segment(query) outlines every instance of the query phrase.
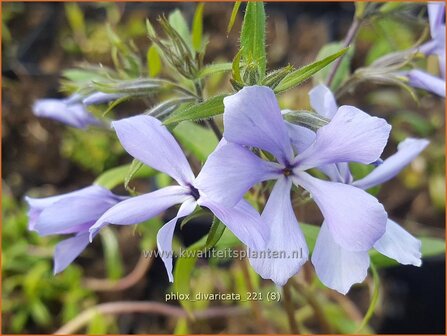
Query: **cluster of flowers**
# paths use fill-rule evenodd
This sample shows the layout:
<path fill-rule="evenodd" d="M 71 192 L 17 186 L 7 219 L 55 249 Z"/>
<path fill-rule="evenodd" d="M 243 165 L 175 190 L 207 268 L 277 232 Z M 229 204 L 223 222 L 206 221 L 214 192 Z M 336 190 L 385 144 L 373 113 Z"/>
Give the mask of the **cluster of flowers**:
<path fill-rule="evenodd" d="M 319 208 L 324 218 L 311 259 L 317 274 L 325 285 L 345 294 L 353 284 L 364 281 L 370 263 L 368 251 L 373 249 L 403 264 L 421 265 L 420 242 L 388 217 L 387 213 L 379 201 L 365 190 L 389 180 L 414 159 L 429 143 L 423 139 L 407 139 L 400 144 L 396 153 L 384 160 L 379 159 L 388 140 L 391 127 L 384 119 L 373 117 L 353 106 L 337 107 L 333 94 L 327 87 L 320 85 L 311 90 L 310 99 L 313 109 L 329 122 L 315 131 L 285 121 L 274 93 L 270 88 L 262 86 L 249 86 L 224 99 L 224 137 L 206 161 L 197 177 L 193 173 L 182 150 L 172 135 L 158 119 L 145 115 L 136 116 L 112 122 L 113 127 L 122 145 L 128 153 L 145 164 L 172 177 L 178 184 L 134 197 L 121 197 L 99 186 L 95 185 L 68 194 L 41 199 L 26 198 L 29 205 L 30 228 L 41 235 L 62 234 L 75 235 L 57 244 L 55 255 L 55 273 L 62 271 L 78 256 L 101 229 L 107 224 L 128 225 L 140 223 L 160 214 L 172 206 L 180 204 L 177 215 L 163 226 L 157 234 L 158 250 L 168 252 L 160 254 L 172 282 L 172 241 L 177 221 L 193 212 L 197 206 L 208 208 L 251 250 L 264 251 L 303 251 L 303 258 L 282 258 L 250 257 L 250 263 L 257 273 L 279 285 L 284 285 L 308 259 L 309 251 L 291 202 L 292 185 L 307 190 Z M 274 180 L 274 186 L 261 214 L 243 198 L 251 187 L 266 180 Z M 349 168 L 348 162 L 376 165 L 375 169 L 364 178 L 354 181 Z M 310 174 L 309 169 L 317 169 L 326 175 L 328 179 L 320 179 Z"/>

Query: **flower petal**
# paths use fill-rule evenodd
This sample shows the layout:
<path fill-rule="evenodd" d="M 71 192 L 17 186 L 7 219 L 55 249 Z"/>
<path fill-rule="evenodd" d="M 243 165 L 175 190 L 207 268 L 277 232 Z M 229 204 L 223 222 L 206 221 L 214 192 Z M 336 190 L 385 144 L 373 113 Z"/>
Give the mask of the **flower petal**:
<path fill-rule="evenodd" d="M 89 195 L 77 196 L 73 196 L 65 197 L 46 208 L 40 213 L 32 229 L 36 231 L 42 236 L 57 234 L 76 232 L 80 229 L 84 230 L 86 226 L 93 224 L 105 212 L 120 201 L 115 197 L 108 197 L 100 198 Z"/>
<path fill-rule="evenodd" d="M 85 128 L 90 125 L 99 124 L 99 122 L 91 113 L 87 111 L 84 105 L 77 103 L 69 104 L 66 99 L 40 99 L 35 102 L 33 106 L 33 112 L 36 116 L 55 120 L 76 128 Z"/>
<path fill-rule="evenodd" d="M 293 153 L 288 135 L 275 94 L 270 88 L 261 86 L 244 87 L 244 88 L 235 94 L 224 99 L 224 127 L 225 125 L 224 137 L 230 142 L 259 148 L 267 151 L 274 155 L 280 163 L 284 163 L 288 162 L 292 159 Z"/>
<path fill-rule="evenodd" d="M 363 282 L 367 275 L 367 271 L 369 267 L 370 261 L 369 255 L 367 251 L 354 252 L 344 249 L 335 242 L 330 231 L 325 223 L 323 223 L 314 248 L 311 259 L 312 263 L 319 278 L 324 285 L 341 293 L 346 294 L 353 284 Z"/>
<path fill-rule="evenodd" d="M 316 134 L 315 132 L 305 127 L 293 124 L 289 122 L 285 121 L 288 132 L 289 137 L 293 147 L 295 149 L 296 153 L 300 153 L 307 149 L 315 140 Z"/>
<path fill-rule="evenodd" d="M 430 27 L 431 36 L 435 39 L 438 34 L 440 34 L 442 29 L 445 29 L 445 25 L 443 25 L 443 19 L 445 15 L 445 3 L 443 2 L 430 2 L 427 4 Z"/>
<path fill-rule="evenodd" d="M 145 164 L 169 175 L 175 179 L 180 185 L 186 185 L 190 183 L 195 179 L 187 160 L 182 150 L 174 138 L 158 119 L 149 116 L 141 115 L 113 122 L 112 124 L 122 145 L 128 153 Z"/>
<path fill-rule="evenodd" d="M 130 198 L 117 204 L 104 213 L 89 230 L 92 238 L 92 235 L 98 231 L 104 226 L 108 224 L 125 225 L 137 224 L 156 216 L 170 207 L 176 204 L 182 203 L 193 196 L 188 195 L 186 188 L 179 186 L 169 186 L 153 192 Z"/>
<path fill-rule="evenodd" d="M 336 113 L 338 107 L 333 94 L 330 89 L 326 85 L 320 84 L 312 89 L 309 93 L 310 103 L 313 109 L 319 114 L 331 120 Z"/>
<path fill-rule="evenodd" d="M 198 204 L 211 210 L 217 218 L 231 230 L 239 240 L 251 249 L 259 250 L 264 248 L 269 237 L 269 230 L 265 222 L 261 218 L 258 212 L 246 201 L 242 199 L 235 207 L 227 207 L 205 197 L 199 197 Z"/>
<path fill-rule="evenodd" d="M 422 257 L 421 250 L 421 241 L 417 239 L 392 220 L 388 219 L 385 234 L 374 244 L 374 248 L 382 254 L 397 261 L 401 264 L 408 265 L 421 266 L 422 263 L 421 258 Z"/>
<path fill-rule="evenodd" d="M 125 199 L 125 197 L 118 196 L 114 194 L 109 190 L 99 186 L 95 185 L 84 188 L 61 195 L 59 195 L 41 198 L 34 198 L 25 196 L 25 200 L 28 204 L 29 208 L 28 213 L 29 220 L 28 221 L 28 229 L 36 231 L 36 225 L 42 212 L 47 208 L 60 201 L 68 198 L 73 199 L 79 198 L 83 199 L 87 199 L 87 203 L 92 201 L 90 200 L 95 199 L 94 202 L 104 204 L 111 204 L 111 206 L 121 200 Z M 73 212 L 73 206 L 68 203 L 70 202 L 65 202 L 61 205 L 67 210 L 67 205 L 69 210 L 68 212 Z M 73 223 L 68 223 L 65 225 L 64 223 L 57 223 L 56 226 L 67 226 L 71 225 Z M 97 218 L 88 218 L 87 221 L 91 220 L 96 221 Z M 53 223 L 53 218 L 49 214 L 49 220 Z M 59 222 L 61 218 L 54 218 Z M 83 224 L 83 220 L 76 224 Z M 55 210 L 57 211 L 57 208 L 50 211 L 51 212 Z M 51 229 L 51 224 L 49 224 L 49 229 Z M 79 218 L 83 217 L 82 213 Z M 45 218 L 41 221 L 45 222 Z M 72 215 L 76 215 L 74 212 Z"/>
<path fill-rule="evenodd" d="M 168 276 L 170 282 L 173 282 L 173 278 L 172 269 L 173 268 L 172 261 L 173 252 L 172 251 L 172 243 L 174 232 L 178 219 L 187 216 L 193 212 L 197 204 L 197 202 L 192 198 L 185 201 L 180 207 L 176 216 L 167 223 L 158 231 L 157 236 L 157 245 L 160 256 L 165 266 Z"/>
<path fill-rule="evenodd" d="M 446 95 L 446 87 L 445 89 L 446 82 L 442 79 L 429 74 L 425 72 L 420 70 L 414 69 L 406 72 L 406 76 L 408 77 L 410 85 L 417 88 L 423 89 L 443 97 L 447 96 Z"/>
<path fill-rule="evenodd" d="M 306 242 L 295 216 L 292 206 L 290 196 L 292 181 L 282 176 L 276 183 L 269 198 L 262 214 L 262 219 L 266 222 L 270 229 L 270 238 L 265 249 L 255 256 L 256 251 L 250 251 L 250 262 L 255 271 L 263 278 L 273 280 L 277 285 L 282 286 L 286 283 L 288 279 L 297 273 L 308 258 L 308 250 Z"/>
<path fill-rule="evenodd" d="M 304 172 L 302 172 L 293 177 L 294 183 L 303 187 L 311 193 L 314 200 L 317 204 L 325 219 L 326 224 L 331 232 L 334 239 L 341 247 L 351 251 L 368 251 L 380 237 L 384 234 L 387 220 L 387 214 L 382 206 L 377 199 L 361 189 L 345 184 L 320 180 Z"/>
<path fill-rule="evenodd" d="M 429 143 L 429 140 L 421 139 L 408 138 L 399 144 L 397 153 L 384 160 L 383 163 L 376 168 L 369 174 L 365 177 L 357 181 L 353 182 L 354 186 L 364 189 L 368 189 L 385 182 L 396 176 L 402 169 L 412 161 L 426 148 Z"/>
<path fill-rule="evenodd" d="M 61 272 L 67 267 L 79 256 L 89 243 L 89 236 L 88 232 L 85 232 L 68 239 L 63 240 L 56 245 L 54 255 L 54 266 L 53 273 L 56 274 Z"/>
<path fill-rule="evenodd" d="M 391 127 L 384 119 L 370 116 L 364 112 L 352 106 L 341 106 L 329 124 L 320 128 L 317 132 L 315 142 L 295 159 L 295 164 L 300 167 L 297 169 L 303 170 L 331 163 L 354 161 L 367 164 L 376 161 L 380 156 L 387 142 Z"/>
<path fill-rule="evenodd" d="M 232 143 L 227 143 L 216 150 L 209 156 L 197 178 L 194 183 L 194 186 L 207 197 L 226 206 L 233 206 L 241 200 L 246 192 L 254 185 L 262 181 L 273 178 L 275 178 L 278 174 L 274 172 L 281 169 L 266 161 L 261 159 L 247 149 L 239 145 Z"/>

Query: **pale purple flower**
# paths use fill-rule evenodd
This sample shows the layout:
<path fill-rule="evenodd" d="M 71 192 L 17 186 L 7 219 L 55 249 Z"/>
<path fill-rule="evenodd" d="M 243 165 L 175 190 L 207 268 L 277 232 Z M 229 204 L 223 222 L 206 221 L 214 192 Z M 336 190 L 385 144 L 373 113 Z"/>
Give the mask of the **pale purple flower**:
<path fill-rule="evenodd" d="M 70 97 L 62 99 L 41 99 L 36 101 L 33 106 L 33 112 L 36 116 L 55 120 L 76 128 L 86 128 L 87 126 L 100 124 L 99 120 L 94 117 L 86 108 L 82 103 L 80 96 L 74 95 Z"/>
<path fill-rule="evenodd" d="M 222 205 L 211 198 L 196 184 L 196 179 L 181 148 L 166 128 L 159 120 L 149 116 L 141 115 L 113 122 L 112 124 L 122 145 L 128 153 L 145 164 L 170 176 L 177 181 L 178 185 L 167 187 L 123 201 L 104 213 L 90 229 L 92 235 L 104 225 L 108 224 L 127 225 L 140 223 L 158 215 L 169 208 L 177 204 L 181 204 L 176 216 L 167 223 L 157 233 L 157 245 L 168 274 L 169 280 L 173 282 L 172 267 L 172 240 L 177 221 L 193 212 L 197 205 L 208 208 L 246 245 L 251 249 L 263 249 L 268 238 L 268 231 L 256 210 L 244 200 L 239 200 L 230 207 Z M 223 173 L 216 169 L 208 169 L 206 173 L 210 179 L 220 178 Z"/>
<path fill-rule="evenodd" d="M 294 258 L 251 258 L 250 261 L 255 270 L 264 278 L 269 278 L 279 285 L 284 285 L 290 277 L 297 273 L 301 266 L 306 262 L 308 251 L 304 237 L 300 229 L 293 210 L 290 197 L 292 184 L 302 187 L 310 192 L 323 214 L 329 230 L 337 243 L 351 251 L 368 251 L 384 233 L 387 217 L 382 205 L 372 196 L 360 189 L 349 185 L 317 179 L 305 171 L 311 168 L 341 162 L 358 162 L 367 164 L 376 161 L 380 156 L 387 141 L 391 127 L 385 120 L 376 117 L 372 117 L 352 106 L 342 106 L 330 123 L 317 131 L 314 139 L 295 155 L 286 124 L 283 120 L 274 92 L 270 88 L 258 86 L 244 88 L 236 94 L 225 98 L 224 124 L 225 128 L 224 136 L 228 142 L 210 155 L 196 181 L 196 186 L 213 199 L 228 206 L 236 204 L 250 187 L 261 181 L 273 179 L 277 180 L 261 216 L 270 227 L 270 238 L 267 248 L 276 251 L 292 252 L 302 249 L 304 258 L 298 260 Z M 276 158 L 278 163 L 262 160 L 245 146 L 258 148 L 268 152 Z M 212 177 L 209 173 L 217 170 L 221 173 Z"/>
<path fill-rule="evenodd" d="M 446 95 L 446 84 L 445 79 L 440 78 L 418 69 L 414 69 L 403 73 L 408 78 L 408 82 L 411 86 L 425 90 L 431 92 L 440 96 L 445 97 Z"/>
<path fill-rule="evenodd" d="M 350 251 L 336 242 L 327 226 L 326 222 L 323 222 L 311 259 L 317 274 L 323 284 L 344 294 L 348 292 L 352 284 L 362 282 L 366 277 L 370 262 L 368 251 Z M 398 152 L 385 160 L 367 176 L 357 181 L 353 180 L 347 163 L 338 163 L 319 167 L 331 180 L 342 183 L 349 184 L 365 190 L 388 181 L 395 176 L 418 155 L 428 144 L 428 140 L 408 138 L 398 145 Z M 383 236 L 375 242 L 373 247 L 378 251 L 402 264 L 420 266 L 421 262 L 420 241 L 414 237 L 392 220 L 388 219 L 386 225 L 386 230 Z M 337 105 L 330 89 L 323 85 L 319 85 L 309 92 L 312 108 L 318 113 L 329 119 L 334 118 L 337 113 Z M 294 128 L 293 137 L 309 136 L 308 132 L 304 134 L 300 128 Z"/>
<path fill-rule="evenodd" d="M 73 234 L 74 236 L 64 240 L 56 245 L 54 256 L 54 274 L 58 273 L 65 269 L 85 248 L 89 242 L 89 229 L 104 212 L 125 198 L 116 195 L 104 188 L 97 185 L 93 185 L 76 191 L 60 195 L 44 198 L 38 198 L 24 197 L 29 206 L 28 214 L 29 218 L 28 228 L 42 236 L 61 234 Z"/>
<path fill-rule="evenodd" d="M 433 54 L 437 55 L 439 59 L 439 63 L 442 77 L 445 81 L 445 56 L 446 52 L 445 47 L 445 36 L 446 32 L 445 17 L 445 2 L 431 2 L 427 4 L 429 20 L 430 27 L 430 31 L 432 39 L 419 47 L 420 51 L 426 54 Z"/>
<path fill-rule="evenodd" d="M 445 2 L 432 2 L 427 4 L 429 19 L 430 31 L 432 39 L 419 47 L 418 50 L 427 55 L 437 55 L 438 57 L 441 77 L 437 77 L 421 70 L 416 69 L 404 72 L 402 74 L 407 77 L 411 86 L 431 92 L 440 96 L 445 97 L 446 93 L 445 70 L 445 58 L 446 54 L 445 37 L 446 32 L 445 19 Z"/>

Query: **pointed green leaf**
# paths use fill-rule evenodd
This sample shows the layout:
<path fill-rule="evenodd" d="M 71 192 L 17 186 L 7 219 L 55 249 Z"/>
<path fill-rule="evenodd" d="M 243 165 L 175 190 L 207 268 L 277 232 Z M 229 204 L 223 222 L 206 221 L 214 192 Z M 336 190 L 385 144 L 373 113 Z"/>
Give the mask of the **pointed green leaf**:
<path fill-rule="evenodd" d="M 173 133 L 185 149 L 195 156 L 200 162 L 205 162 L 207 158 L 216 147 L 218 142 L 213 132 L 209 129 L 203 127 L 192 122 L 185 121 L 174 128 Z"/>
<path fill-rule="evenodd" d="M 222 236 L 224 232 L 226 227 L 225 226 L 217 217 L 214 217 L 213 220 L 212 225 L 208 234 L 205 246 L 206 249 L 210 249 L 214 247 L 220 239 Z"/>
<path fill-rule="evenodd" d="M 124 270 L 118 242 L 116 235 L 113 230 L 109 227 L 104 227 L 100 232 L 101 241 L 102 243 L 106 270 L 107 274 L 107 278 L 113 280 L 119 279 L 123 274 Z"/>
<path fill-rule="evenodd" d="M 196 8 L 196 9 L 193 20 L 192 33 L 192 43 L 193 47 L 196 52 L 201 52 L 203 46 L 202 42 L 203 28 L 203 13 L 204 3 L 199 3 Z"/>
<path fill-rule="evenodd" d="M 236 19 L 239 8 L 241 4 L 241 1 L 236 1 L 234 4 L 230 19 L 227 28 L 227 37 L 231 31 Z"/>
<path fill-rule="evenodd" d="M 121 184 L 125 182 L 128 177 L 132 164 L 126 164 L 121 166 L 113 168 L 104 172 L 96 179 L 94 183 L 110 190 Z M 157 172 L 151 168 L 145 165 L 143 165 L 138 171 L 133 174 L 132 178 L 141 178 L 153 176 L 157 174 Z"/>
<path fill-rule="evenodd" d="M 148 49 L 147 56 L 147 61 L 148 73 L 150 77 L 156 77 L 160 72 L 162 68 L 161 58 L 155 45 L 150 45 L 152 46 Z"/>
<path fill-rule="evenodd" d="M 183 108 L 182 107 L 175 111 L 175 112 L 163 123 L 167 125 L 181 122 L 190 120 L 191 121 L 201 120 L 209 118 L 223 113 L 224 109 L 223 100 L 226 94 L 222 94 L 208 99 L 201 103 L 189 105 Z"/>
<path fill-rule="evenodd" d="M 349 50 L 343 58 L 332 81 L 331 88 L 334 92 L 350 75 L 350 68 L 351 62 L 354 52 L 354 48 L 350 48 Z M 339 42 L 333 42 L 326 45 L 322 47 L 317 56 L 317 59 L 323 59 L 339 51 L 343 47 L 343 43 Z M 314 80 L 318 82 L 325 82 L 331 70 L 331 67 L 325 67 L 315 74 Z"/>
<path fill-rule="evenodd" d="M 246 63 L 254 63 L 257 65 L 261 79 L 264 77 L 266 70 L 265 34 L 265 19 L 266 21 L 264 6 L 263 2 L 247 2 L 246 10 L 242 27 L 241 36 L 241 47 L 243 47 L 243 58 Z"/>
<path fill-rule="evenodd" d="M 208 65 L 203 68 L 198 74 L 198 78 L 203 78 L 209 75 L 220 72 L 228 71 L 232 70 L 232 63 L 216 63 L 214 64 Z"/>
<path fill-rule="evenodd" d="M 292 88 L 300 84 L 311 77 L 316 73 L 334 61 L 339 57 L 346 53 L 349 49 L 349 47 L 341 50 L 323 59 L 310 64 L 303 67 L 292 72 L 283 79 L 278 85 L 275 89 L 275 93 L 280 93 Z"/>
<path fill-rule="evenodd" d="M 180 11 L 180 10 L 177 9 L 171 13 L 168 18 L 168 21 L 170 25 L 174 28 L 187 45 L 192 52 L 193 50 L 191 37 L 187 22 L 184 17 Z"/>
<path fill-rule="evenodd" d="M 240 63 L 242 55 L 243 49 L 243 47 L 241 47 L 241 48 L 236 55 L 233 60 L 232 65 L 232 76 L 234 80 L 238 83 L 243 83 L 240 71 Z"/>

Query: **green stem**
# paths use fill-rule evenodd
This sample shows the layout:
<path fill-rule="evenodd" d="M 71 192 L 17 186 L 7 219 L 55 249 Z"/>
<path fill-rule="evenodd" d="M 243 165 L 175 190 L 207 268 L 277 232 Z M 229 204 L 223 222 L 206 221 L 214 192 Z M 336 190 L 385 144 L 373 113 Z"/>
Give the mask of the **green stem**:
<path fill-rule="evenodd" d="M 214 133 L 219 141 L 221 140 L 223 136 L 222 133 L 216 123 L 214 119 L 210 119 L 206 121 L 206 122 L 210 128 Z M 203 101 L 203 81 L 201 80 L 196 80 L 195 82 L 194 80 L 194 85 L 196 92 L 196 93 L 199 98 L 199 103 Z"/>
<path fill-rule="evenodd" d="M 366 314 L 360 325 L 357 329 L 355 333 L 359 333 L 366 326 L 373 315 L 379 298 L 380 290 L 379 292 L 380 286 L 380 279 L 377 270 L 373 264 L 371 262 L 371 264 L 370 268 L 372 273 L 374 286 L 373 291 L 371 297 L 371 301 Z"/>

